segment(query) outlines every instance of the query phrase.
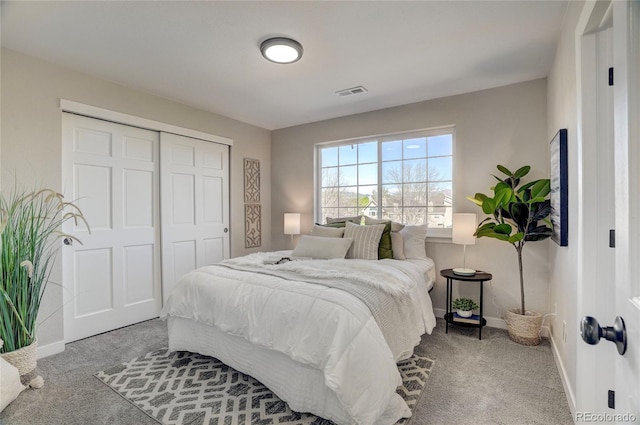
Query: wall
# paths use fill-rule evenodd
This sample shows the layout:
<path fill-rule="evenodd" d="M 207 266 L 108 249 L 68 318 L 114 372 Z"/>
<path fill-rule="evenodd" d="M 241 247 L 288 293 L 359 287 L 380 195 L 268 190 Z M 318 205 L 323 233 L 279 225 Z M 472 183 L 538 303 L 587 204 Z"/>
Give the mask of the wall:
<path fill-rule="evenodd" d="M 482 212 L 465 197 L 478 192 L 487 192 L 496 180 L 490 175 L 497 172 L 496 163 L 512 168 L 527 164 L 532 166 L 531 178 L 548 177 L 548 140 L 546 114 L 546 78 L 518 84 L 355 115 L 278 130 L 272 132 L 272 240 L 274 249 L 291 248 L 290 240 L 283 233 L 283 213 L 288 212 L 301 212 L 302 233 L 309 232 L 313 225 L 314 143 L 451 125 L 456 127 L 454 160 L 455 198 L 455 212 Z M 485 315 L 496 318 L 501 317 L 506 309 L 519 306 L 519 285 L 516 251 L 510 245 L 485 238 L 478 240 L 476 245 L 467 247 L 467 265 L 492 272 L 494 277 L 492 284 L 485 293 Z M 548 241 L 530 244 L 525 248 L 524 259 L 527 308 L 544 313 L 548 312 Z M 435 261 L 438 269 L 460 265 L 462 258 L 462 247 L 445 241 L 427 243 L 427 252 Z M 445 281 L 439 276 L 432 296 L 438 313 L 445 310 Z M 476 291 L 461 291 L 463 295 L 478 297 Z M 504 325 L 498 318 L 490 322 L 498 326 Z"/>
<path fill-rule="evenodd" d="M 47 186 L 61 191 L 61 113 L 58 102 L 61 98 L 233 139 L 234 143 L 231 149 L 231 256 L 239 256 L 251 251 L 244 248 L 243 169 L 243 157 L 249 157 L 261 160 L 263 228 L 263 243 L 261 249 L 271 249 L 270 186 L 271 171 L 270 160 L 270 131 L 191 107 L 54 65 L 7 49 L 3 49 L 1 74 L 2 148 L 1 162 L 3 193 L 8 193 L 16 181 L 23 187 Z M 41 346 L 63 340 L 62 294 L 58 286 L 49 284 L 40 315 L 41 319 L 51 315 L 39 328 L 38 335 Z M 51 281 L 60 282 L 61 273 L 57 267 Z"/>
<path fill-rule="evenodd" d="M 547 105 L 548 115 L 547 134 L 549 141 L 560 128 L 567 128 L 568 135 L 569 229 L 568 247 L 560 247 L 554 243 L 550 244 L 549 256 L 550 274 L 550 310 L 557 308 L 557 316 L 550 321 L 550 333 L 554 350 L 560 365 L 561 372 L 564 376 L 570 407 L 575 407 L 576 373 L 576 347 L 578 342 L 577 313 L 576 301 L 578 293 L 576 275 L 578 268 L 579 236 L 577 231 L 571 231 L 578 226 L 579 184 L 579 154 L 577 116 L 576 53 L 575 32 L 578 20 L 584 7 L 584 2 L 570 2 L 563 24 L 563 29 L 559 41 L 552 69 L 548 77 Z M 562 338 L 562 321 L 568 324 L 567 328 L 566 343 Z"/>

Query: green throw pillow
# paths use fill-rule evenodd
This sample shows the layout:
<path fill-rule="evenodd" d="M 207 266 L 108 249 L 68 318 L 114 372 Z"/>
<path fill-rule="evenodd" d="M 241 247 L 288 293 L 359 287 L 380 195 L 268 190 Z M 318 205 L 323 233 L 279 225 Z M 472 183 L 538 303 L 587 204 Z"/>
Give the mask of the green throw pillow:
<path fill-rule="evenodd" d="M 385 226 L 379 243 L 378 252 L 378 258 L 381 259 L 390 258 L 388 259 L 393 259 L 393 255 L 391 235 L 391 228 L 393 222 L 389 221 L 384 222 Z"/>

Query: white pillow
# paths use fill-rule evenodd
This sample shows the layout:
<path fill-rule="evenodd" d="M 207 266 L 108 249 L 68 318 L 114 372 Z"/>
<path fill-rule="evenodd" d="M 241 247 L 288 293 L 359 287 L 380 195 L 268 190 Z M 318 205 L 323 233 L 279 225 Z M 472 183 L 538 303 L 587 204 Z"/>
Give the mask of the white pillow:
<path fill-rule="evenodd" d="M 18 397 L 18 396 L 26 387 L 21 384 L 19 370 L 1 357 L 0 358 L 0 413 L 14 400 Z M 0 340 L 0 347 L 2 347 L 2 340 Z"/>
<path fill-rule="evenodd" d="M 347 258 L 358 259 L 378 260 L 378 248 L 381 237 L 385 227 L 385 224 L 373 225 L 358 225 L 350 222 L 346 222 L 344 238 L 353 238 L 353 243 L 347 253 Z"/>
<path fill-rule="evenodd" d="M 342 238 L 344 234 L 345 228 L 343 227 L 327 227 L 319 225 L 315 225 L 310 235 L 312 236 L 325 237 Z"/>
<path fill-rule="evenodd" d="M 393 254 L 393 259 L 402 260 L 406 259 L 404 252 L 404 245 L 402 233 L 393 231 L 389 234 L 391 235 Z"/>
<path fill-rule="evenodd" d="M 425 242 L 427 230 L 427 225 L 406 225 L 400 232 L 403 238 L 404 244 L 404 254 L 407 259 L 420 259 L 427 258 L 425 246 Z"/>
<path fill-rule="evenodd" d="M 297 257 L 310 257 L 316 259 L 324 259 L 345 258 L 346 255 L 354 239 L 349 238 L 321 237 L 306 235 L 302 235 L 292 253 L 292 256 Z"/>

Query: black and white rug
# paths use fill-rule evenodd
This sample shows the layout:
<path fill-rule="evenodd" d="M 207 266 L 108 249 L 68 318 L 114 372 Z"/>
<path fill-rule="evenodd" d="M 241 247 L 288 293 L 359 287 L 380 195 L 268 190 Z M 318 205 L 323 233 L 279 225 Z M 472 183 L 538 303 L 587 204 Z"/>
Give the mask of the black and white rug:
<path fill-rule="evenodd" d="M 94 375 L 131 403 L 162 424 L 168 425 L 179 424 L 197 425 L 214 424 L 281 424 L 328 425 L 333 423 L 310 414 L 293 412 L 288 405 L 257 380 L 231 368 L 214 358 L 188 352 L 170 352 L 166 349 L 160 349 Z M 422 394 L 434 361 L 414 354 L 411 358 L 398 364 L 404 384 L 397 390 L 412 410 Z"/>

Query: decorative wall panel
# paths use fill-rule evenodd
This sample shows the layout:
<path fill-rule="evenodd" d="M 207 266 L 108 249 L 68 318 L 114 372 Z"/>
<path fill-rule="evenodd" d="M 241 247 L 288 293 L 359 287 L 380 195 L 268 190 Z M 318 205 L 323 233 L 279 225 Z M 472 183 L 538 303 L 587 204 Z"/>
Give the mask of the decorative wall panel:
<path fill-rule="evenodd" d="M 244 158 L 244 191 L 245 213 L 245 248 L 261 247 L 261 213 L 260 194 L 260 160 L 254 159 Z"/>
<path fill-rule="evenodd" d="M 245 204 L 245 248 L 252 248 L 261 246 L 261 204 Z"/>

